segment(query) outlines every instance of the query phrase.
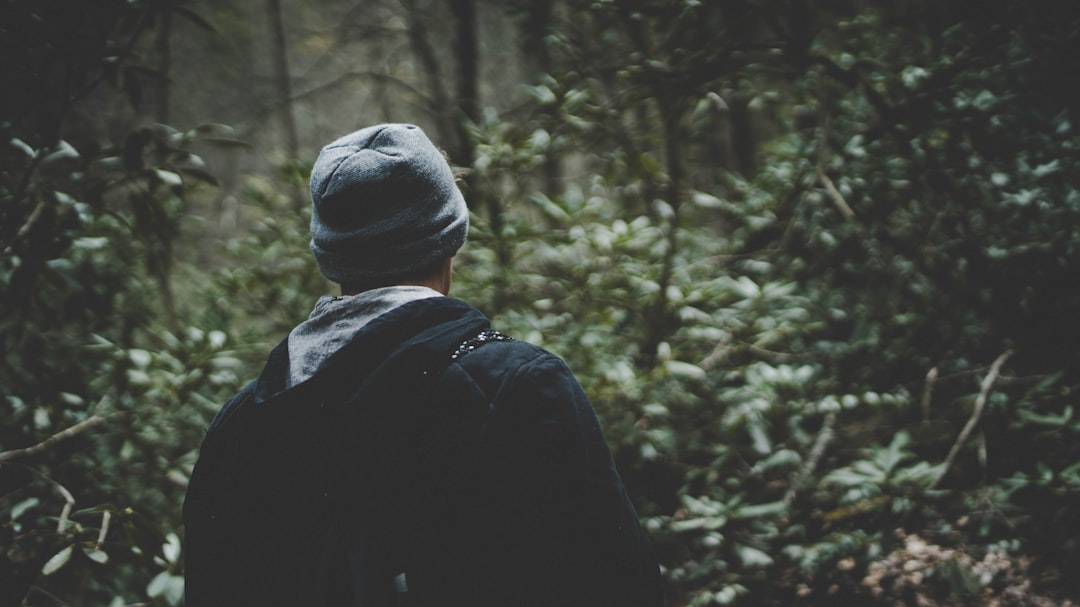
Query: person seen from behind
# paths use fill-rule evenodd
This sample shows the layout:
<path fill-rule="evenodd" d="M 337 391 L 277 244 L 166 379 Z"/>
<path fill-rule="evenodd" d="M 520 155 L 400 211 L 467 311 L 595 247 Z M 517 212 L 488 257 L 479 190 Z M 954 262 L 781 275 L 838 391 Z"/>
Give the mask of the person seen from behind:
<path fill-rule="evenodd" d="M 341 286 L 342 295 L 320 297 L 311 314 L 270 353 L 262 374 L 224 405 L 207 430 L 184 504 L 186 605 L 190 607 L 232 606 L 659 607 L 663 603 L 658 562 L 617 472 L 595 414 L 579 384 L 560 357 L 492 330 L 488 318 L 467 303 L 449 296 L 454 256 L 466 240 L 468 209 L 447 161 L 418 126 L 385 123 L 355 131 L 325 146 L 311 169 L 311 248 L 323 275 Z"/>

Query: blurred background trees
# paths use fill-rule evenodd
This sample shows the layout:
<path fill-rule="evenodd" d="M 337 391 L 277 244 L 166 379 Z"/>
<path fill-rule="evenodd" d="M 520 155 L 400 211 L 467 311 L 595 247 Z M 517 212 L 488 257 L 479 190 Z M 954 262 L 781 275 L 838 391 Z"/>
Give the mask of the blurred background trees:
<path fill-rule="evenodd" d="M 306 172 L 321 144 L 379 120 L 417 122 L 444 148 L 463 175 L 474 226 L 460 260 L 455 294 L 476 303 L 504 331 L 566 357 L 589 393 L 638 506 L 662 555 L 670 605 L 1048 605 L 1080 600 L 1074 569 L 1080 564 L 1080 461 L 1077 418 L 1080 209 L 1076 66 L 1080 12 L 1066 2 L 983 2 L 604 1 L 362 0 L 312 3 L 160 0 L 11 0 L 0 7 L 0 398 L 0 605 L 178 605 L 183 601 L 180 505 L 203 429 L 222 401 L 256 373 L 266 352 L 328 290 L 307 250 Z"/>

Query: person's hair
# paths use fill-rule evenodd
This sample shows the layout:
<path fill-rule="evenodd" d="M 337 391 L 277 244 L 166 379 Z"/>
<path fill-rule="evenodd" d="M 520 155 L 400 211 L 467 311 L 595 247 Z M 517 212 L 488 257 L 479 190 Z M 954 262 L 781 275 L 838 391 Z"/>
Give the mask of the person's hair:
<path fill-rule="evenodd" d="M 357 293 L 362 291 L 408 283 L 422 282 L 439 274 L 447 258 L 441 258 L 428 263 L 414 270 L 393 275 L 375 284 L 370 283 L 358 284 L 345 282 L 340 285 L 342 293 Z"/>

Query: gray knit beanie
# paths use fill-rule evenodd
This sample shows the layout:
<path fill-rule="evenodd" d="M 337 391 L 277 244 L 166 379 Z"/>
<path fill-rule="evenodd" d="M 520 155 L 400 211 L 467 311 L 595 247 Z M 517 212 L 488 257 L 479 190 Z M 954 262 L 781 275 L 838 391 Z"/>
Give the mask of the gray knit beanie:
<path fill-rule="evenodd" d="M 323 148 L 312 169 L 310 190 L 313 206 L 311 225 L 311 247 L 321 271 L 331 281 L 363 289 L 389 284 L 455 254 L 465 241 L 468 225 L 468 209 L 447 161 L 419 127 L 406 124 L 383 124 L 362 129 L 338 139 Z"/>

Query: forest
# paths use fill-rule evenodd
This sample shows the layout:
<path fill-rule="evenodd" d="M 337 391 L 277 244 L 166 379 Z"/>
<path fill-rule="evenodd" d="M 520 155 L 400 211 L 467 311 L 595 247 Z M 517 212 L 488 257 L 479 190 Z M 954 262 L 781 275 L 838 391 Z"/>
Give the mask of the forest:
<path fill-rule="evenodd" d="M 453 294 L 481 308 L 499 330 L 564 357 L 587 392 L 629 491 L 660 556 L 668 606 L 1039 606 L 1080 604 L 1080 322 L 1080 23 L 1080 5 L 1062 0 L 822 0 L 258 0 L 3 0 L 0 17 L 0 606 L 182 606 L 184 577 L 181 504 L 206 426 L 223 402 L 257 374 L 269 350 L 334 286 L 321 277 L 309 249 L 307 175 L 322 144 L 377 121 L 417 123 L 448 153 L 472 213 L 469 240 L 458 256 Z"/>

